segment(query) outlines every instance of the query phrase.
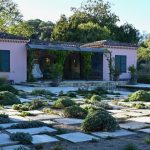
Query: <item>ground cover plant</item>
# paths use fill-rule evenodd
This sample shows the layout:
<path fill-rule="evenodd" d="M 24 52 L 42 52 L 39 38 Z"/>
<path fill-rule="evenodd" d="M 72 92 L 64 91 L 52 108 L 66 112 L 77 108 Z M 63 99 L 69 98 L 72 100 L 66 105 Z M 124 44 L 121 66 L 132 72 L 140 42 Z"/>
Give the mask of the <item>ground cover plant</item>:
<path fill-rule="evenodd" d="M 0 105 L 7 105 L 20 104 L 21 102 L 20 101 L 15 94 L 12 93 L 7 91 L 4 91 L 0 92 Z"/>
<path fill-rule="evenodd" d="M 87 115 L 88 112 L 86 112 L 88 111 L 76 105 L 74 105 L 69 107 L 68 107 L 64 109 L 63 114 L 65 117 L 70 118 L 75 118 L 84 119 Z"/>
<path fill-rule="evenodd" d="M 0 114 L 0 124 L 10 123 L 11 121 L 9 118 L 9 116 L 5 114 Z"/>
<path fill-rule="evenodd" d="M 101 108 L 100 108 L 97 110 L 90 111 L 90 112 L 87 116 L 82 124 L 82 130 L 86 132 L 102 131 L 114 131 L 119 128 L 119 126 L 115 118 L 110 115 L 105 109 Z"/>
<path fill-rule="evenodd" d="M 10 135 L 10 139 L 14 141 L 18 141 L 22 144 L 30 144 L 32 142 L 32 138 L 31 134 L 27 133 L 19 132 L 15 133 L 13 133 Z"/>
<path fill-rule="evenodd" d="M 53 106 L 53 107 L 57 109 L 61 109 L 67 107 L 72 106 L 76 104 L 75 102 L 68 98 L 62 98 L 60 99 L 59 99 L 56 101 L 55 102 Z"/>
<path fill-rule="evenodd" d="M 32 91 L 31 94 L 31 95 L 38 96 L 45 96 L 50 95 L 48 96 L 52 96 L 56 95 L 51 92 L 47 90 L 43 89 L 36 89 Z"/>
<path fill-rule="evenodd" d="M 14 94 L 18 94 L 18 90 L 17 90 L 12 86 L 8 84 L 4 84 L 0 85 L 0 91 L 8 91 Z"/>
<path fill-rule="evenodd" d="M 46 126 L 46 124 L 42 122 L 38 121 L 23 121 L 25 122 L 21 122 L 17 124 L 11 126 L 10 128 L 14 129 L 18 129 L 16 128 L 20 129 L 33 128 L 39 127 Z"/>
<path fill-rule="evenodd" d="M 138 90 L 140 91 L 137 91 L 129 95 L 127 101 L 141 101 L 150 102 L 150 91 Z"/>
<path fill-rule="evenodd" d="M 90 100 L 92 102 L 96 102 L 96 101 L 100 102 L 102 98 L 100 97 L 102 96 L 97 95 L 93 95 Z"/>

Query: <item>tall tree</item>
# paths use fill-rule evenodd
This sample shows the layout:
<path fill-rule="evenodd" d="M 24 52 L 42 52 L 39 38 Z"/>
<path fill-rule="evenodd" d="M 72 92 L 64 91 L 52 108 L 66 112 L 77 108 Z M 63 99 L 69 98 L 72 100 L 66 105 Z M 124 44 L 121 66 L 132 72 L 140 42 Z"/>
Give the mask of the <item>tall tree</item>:
<path fill-rule="evenodd" d="M 18 11 L 18 7 L 16 3 L 15 3 L 11 0 L 0 0 L 0 31 L 6 31 L 8 26 L 14 25 L 21 21 L 22 20 L 22 16 L 19 10 Z"/>

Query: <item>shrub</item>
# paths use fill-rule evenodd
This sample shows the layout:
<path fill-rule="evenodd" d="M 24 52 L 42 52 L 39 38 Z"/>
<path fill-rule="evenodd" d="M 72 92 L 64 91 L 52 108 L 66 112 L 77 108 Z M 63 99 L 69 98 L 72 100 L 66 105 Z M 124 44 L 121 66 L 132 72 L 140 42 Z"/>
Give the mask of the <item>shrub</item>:
<path fill-rule="evenodd" d="M 43 96 L 44 94 L 44 96 L 48 95 L 53 96 L 54 94 L 47 90 L 41 89 L 36 89 L 32 91 L 31 94 L 32 95 L 39 96 Z"/>
<path fill-rule="evenodd" d="M 12 93 L 7 91 L 3 91 L 1 92 L 0 93 L 0 105 L 10 105 L 17 104 L 21 103 L 20 100 L 16 97 L 17 96 Z"/>
<path fill-rule="evenodd" d="M 12 86 L 8 84 L 4 84 L 0 86 L 0 91 L 8 91 L 14 94 L 18 94 L 18 90 L 17 90 Z"/>
<path fill-rule="evenodd" d="M 132 106 L 138 109 L 144 109 L 149 108 L 143 103 L 139 103 L 137 104 L 133 104 Z"/>
<path fill-rule="evenodd" d="M 34 114 L 29 113 L 31 112 L 22 111 L 20 115 L 21 117 L 32 116 Z"/>
<path fill-rule="evenodd" d="M 38 109 L 46 105 L 46 103 L 40 100 L 36 99 L 35 99 L 31 101 L 30 106 L 30 110 Z"/>
<path fill-rule="evenodd" d="M 82 130 L 86 132 L 102 131 L 114 131 L 119 128 L 119 126 L 114 117 L 111 116 L 105 109 L 101 108 L 99 108 L 99 109 L 95 111 L 90 111 L 92 112 L 88 114 L 84 121 L 82 125 Z"/>
<path fill-rule="evenodd" d="M 65 117 L 72 118 L 78 118 L 82 119 L 86 117 L 87 115 L 87 111 L 84 109 L 78 106 L 74 105 L 75 106 L 71 106 L 66 108 L 65 109 L 63 113 Z"/>
<path fill-rule="evenodd" d="M 75 102 L 67 98 L 61 98 L 63 99 L 59 99 L 54 103 L 53 107 L 59 109 L 67 107 L 74 105 L 75 105 Z"/>
<path fill-rule="evenodd" d="M 39 127 L 46 126 L 46 124 L 42 122 L 38 121 L 28 121 L 24 122 L 21 122 L 17 124 L 11 126 L 10 128 L 15 129 L 19 128 L 17 129 L 21 128 L 20 129 L 30 128 L 34 128 Z"/>
<path fill-rule="evenodd" d="M 75 98 L 76 96 L 76 94 L 72 92 L 68 92 L 67 95 L 68 97 Z"/>
<path fill-rule="evenodd" d="M 32 136 L 28 133 L 18 132 L 17 133 L 13 133 L 10 135 L 10 139 L 14 141 L 18 141 L 22 144 L 30 144 L 32 140 Z"/>
<path fill-rule="evenodd" d="M 17 148 L 13 150 L 27 150 L 29 149 L 23 146 L 20 146 Z"/>
<path fill-rule="evenodd" d="M 3 124 L 11 122 L 8 115 L 6 114 L 0 114 L 0 124 Z"/>
<path fill-rule="evenodd" d="M 150 138 L 146 138 L 145 141 L 146 144 L 150 144 Z"/>
<path fill-rule="evenodd" d="M 91 102 L 96 102 L 96 101 L 100 102 L 101 100 L 101 96 L 97 95 L 93 95 L 91 98 Z"/>
<path fill-rule="evenodd" d="M 8 82 L 6 78 L 0 78 L 0 85 L 7 84 L 8 84 Z"/>
<path fill-rule="evenodd" d="M 106 102 L 101 102 L 97 104 L 97 107 L 100 107 L 106 109 L 112 109 L 112 107 Z"/>
<path fill-rule="evenodd" d="M 138 90 L 140 91 L 137 91 L 133 93 L 130 95 L 129 94 L 128 100 L 131 101 L 145 101 L 150 102 L 150 92 L 142 90 Z"/>
<path fill-rule="evenodd" d="M 135 144 L 131 143 L 130 143 L 126 145 L 124 150 L 138 150 L 137 146 Z"/>

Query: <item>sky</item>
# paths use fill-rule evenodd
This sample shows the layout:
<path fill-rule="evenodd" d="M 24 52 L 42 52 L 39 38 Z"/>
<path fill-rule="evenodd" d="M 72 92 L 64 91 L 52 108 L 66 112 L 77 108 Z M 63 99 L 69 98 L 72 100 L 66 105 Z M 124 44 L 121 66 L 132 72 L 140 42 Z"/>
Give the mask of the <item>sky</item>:
<path fill-rule="evenodd" d="M 33 19 L 37 19 L 38 18 L 42 20 L 47 21 L 49 20 L 55 22 L 59 19 L 61 14 L 65 14 L 66 16 L 70 16 L 72 13 L 70 9 L 72 7 L 79 7 L 83 1 L 84 0 L 12 0 L 17 3 L 20 10 L 23 15 L 25 20 Z M 123 24 L 127 22 L 134 25 L 137 29 L 141 31 L 141 32 L 150 33 L 150 0 L 106 0 L 112 3 L 112 12 L 119 16 L 120 20 L 121 21 L 117 24 L 119 25 Z"/>

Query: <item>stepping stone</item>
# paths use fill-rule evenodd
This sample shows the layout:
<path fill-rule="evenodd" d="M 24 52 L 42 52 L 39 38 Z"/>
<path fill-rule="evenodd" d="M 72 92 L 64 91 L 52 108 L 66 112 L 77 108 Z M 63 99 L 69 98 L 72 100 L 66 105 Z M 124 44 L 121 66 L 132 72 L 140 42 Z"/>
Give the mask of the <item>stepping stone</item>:
<path fill-rule="evenodd" d="M 43 114 L 43 112 L 38 110 L 30 110 L 32 111 L 27 111 L 30 113 L 34 115 L 38 115 Z"/>
<path fill-rule="evenodd" d="M 54 132 L 58 131 L 56 130 L 55 129 L 44 126 L 43 127 L 35 128 L 21 129 L 7 129 L 6 131 L 10 133 L 23 132 L 25 133 L 36 134 L 47 132 Z"/>
<path fill-rule="evenodd" d="M 22 103 L 27 102 L 31 102 L 31 100 L 30 99 L 20 98 L 19 98 L 21 102 Z"/>
<path fill-rule="evenodd" d="M 148 129 L 144 129 L 138 130 L 142 132 L 149 133 L 150 135 L 150 128 L 146 128 Z"/>
<path fill-rule="evenodd" d="M 67 118 L 63 118 L 61 119 L 55 119 L 55 121 L 61 124 L 69 125 L 80 124 L 83 122 L 83 119 Z"/>
<path fill-rule="evenodd" d="M 49 120 L 42 120 L 44 121 L 40 121 L 46 124 L 51 124 L 49 125 L 56 124 L 56 122 Z"/>
<path fill-rule="evenodd" d="M 6 129 L 7 128 L 12 127 L 10 126 L 14 125 L 18 123 L 8 123 L 6 124 L 0 124 L 0 128 Z"/>
<path fill-rule="evenodd" d="M 0 133 L 0 146 L 3 146 L 11 144 L 17 144 L 19 142 L 13 141 L 10 140 L 10 136 L 6 134 L 2 133 Z"/>
<path fill-rule="evenodd" d="M 127 120 L 130 121 L 141 122 L 150 124 L 150 117 L 139 117 L 135 118 L 131 118 Z"/>
<path fill-rule="evenodd" d="M 15 150 L 19 148 L 26 148 L 27 150 L 31 150 L 29 148 L 23 145 L 14 145 L 12 146 L 6 146 L 1 148 L 1 150 Z"/>
<path fill-rule="evenodd" d="M 148 127 L 150 127 L 150 125 L 145 123 L 140 122 L 136 122 L 130 121 L 132 122 L 127 122 L 119 124 L 120 127 L 126 129 L 136 130 Z"/>
<path fill-rule="evenodd" d="M 46 135 L 36 135 L 32 136 L 33 140 L 32 138 L 32 143 L 35 144 L 40 144 L 47 143 L 58 142 L 59 140 L 50 136 Z"/>
<path fill-rule="evenodd" d="M 41 114 L 43 115 L 31 116 L 25 117 L 28 118 L 30 120 L 48 120 L 52 119 L 63 118 L 61 116 L 57 115 L 53 115 Z"/>
<path fill-rule="evenodd" d="M 29 119 L 19 116 L 9 116 L 10 120 L 14 122 L 20 122 L 25 121 L 29 121 Z"/>
<path fill-rule="evenodd" d="M 136 133 L 125 130 L 121 129 L 123 130 L 118 130 L 114 132 L 92 132 L 92 134 L 99 137 L 104 138 L 112 137 L 112 138 L 126 136 L 136 134 Z"/>
<path fill-rule="evenodd" d="M 99 139 L 95 137 L 90 135 L 79 132 L 75 132 L 77 133 L 71 133 L 59 135 L 56 135 L 61 138 L 69 141 L 75 143 L 82 142 L 91 141 L 93 139 Z"/>

